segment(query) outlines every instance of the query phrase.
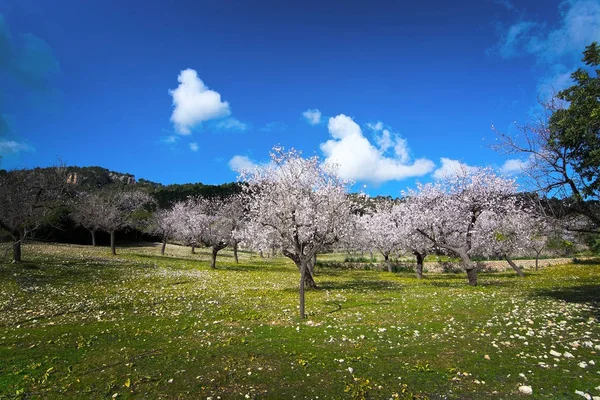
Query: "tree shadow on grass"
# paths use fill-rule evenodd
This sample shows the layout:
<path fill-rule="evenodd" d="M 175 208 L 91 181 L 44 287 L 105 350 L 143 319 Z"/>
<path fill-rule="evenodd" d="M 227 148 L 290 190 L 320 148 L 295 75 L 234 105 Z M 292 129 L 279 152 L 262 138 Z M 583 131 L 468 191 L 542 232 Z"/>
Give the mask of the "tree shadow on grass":
<path fill-rule="evenodd" d="M 539 289 L 533 292 L 534 293 L 530 296 L 552 298 L 552 299 L 561 300 L 570 303 L 584 304 L 588 306 L 591 314 L 600 320 L 600 284 L 587 284 L 587 285 L 558 287 Z"/>

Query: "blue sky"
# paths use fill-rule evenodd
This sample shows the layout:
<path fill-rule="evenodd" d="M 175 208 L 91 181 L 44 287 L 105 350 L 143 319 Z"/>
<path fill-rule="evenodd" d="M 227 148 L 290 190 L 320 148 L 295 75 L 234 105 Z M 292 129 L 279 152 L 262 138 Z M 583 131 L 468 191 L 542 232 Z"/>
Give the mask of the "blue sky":
<path fill-rule="evenodd" d="M 600 0 L 542 1 L 483 0 L 458 2 L 438 1 L 409 2 L 391 1 L 190 1 L 28 0 L 0 0 L 0 152 L 3 168 L 46 166 L 62 161 L 69 165 L 97 165 L 161 183 L 203 182 L 213 184 L 235 181 L 237 168 L 266 162 L 273 145 L 292 147 L 340 165 L 340 172 L 371 194 L 396 194 L 417 180 L 424 182 L 440 177 L 460 163 L 470 166 L 490 165 L 507 173 L 518 169 L 519 161 L 509 161 L 488 148 L 495 138 L 491 125 L 502 131 L 513 131 L 513 122 L 527 123 L 536 109 L 536 98 L 569 85 L 569 73 L 579 66 L 583 47 L 600 38 Z"/>

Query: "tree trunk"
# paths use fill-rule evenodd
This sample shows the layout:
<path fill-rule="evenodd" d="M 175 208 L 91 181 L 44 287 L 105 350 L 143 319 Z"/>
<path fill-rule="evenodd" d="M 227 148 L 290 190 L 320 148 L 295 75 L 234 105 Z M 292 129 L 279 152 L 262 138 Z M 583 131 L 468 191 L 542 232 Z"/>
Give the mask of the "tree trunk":
<path fill-rule="evenodd" d="M 15 240 L 13 243 L 13 262 L 21 262 L 22 260 L 22 246 L 23 234 L 22 236 L 20 232 L 15 236 Z"/>
<path fill-rule="evenodd" d="M 196 254 L 195 251 L 196 244 L 194 243 L 192 243 L 191 246 L 191 252 L 192 254 Z"/>
<path fill-rule="evenodd" d="M 370 260 L 373 261 L 374 261 L 374 255 L 372 249 L 370 252 Z"/>
<path fill-rule="evenodd" d="M 163 255 L 164 256 L 167 243 L 167 238 L 165 238 L 167 237 L 163 238 L 161 249 L 161 255 Z"/>
<path fill-rule="evenodd" d="M 387 267 L 388 272 L 393 272 L 393 270 L 391 262 L 389 257 L 389 253 L 385 252 L 383 252 L 384 260 Z"/>
<path fill-rule="evenodd" d="M 261 250 L 259 251 L 259 255 L 261 258 L 265 258 L 263 254 L 263 251 Z"/>
<path fill-rule="evenodd" d="M 423 277 L 423 271 L 424 261 L 425 255 L 419 252 L 415 251 L 413 253 L 416 257 L 416 263 L 417 261 L 416 268 L 416 275 L 418 279 L 422 279 Z"/>
<path fill-rule="evenodd" d="M 92 242 L 92 246 L 95 247 L 96 245 L 96 237 L 95 232 L 96 232 L 95 230 L 91 230 L 90 232 L 91 234 Z"/>
<path fill-rule="evenodd" d="M 525 276 L 521 269 L 516 265 L 508 255 L 504 255 L 506 260 L 509 264 L 516 272 L 519 277 L 523 277 Z"/>
<path fill-rule="evenodd" d="M 468 278 L 469 284 L 469 285 L 473 286 L 477 286 L 477 272 L 475 267 L 471 268 L 466 270 Z"/>
<path fill-rule="evenodd" d="M 211 267 L 212 269 L 216 269 L 216 260 L 217 254 L 220 249 L 218 247 L 214 246 L 212 248 L 211 263 Z"/>
<path fill-rule="evenodd" d="M 539 257 L 541 253 L 541 251 L 536 251 L 535 266 L 535 270 L 538 271 L 538 265 Z"/>
<path fill-rule="evenodd" d="M 115 231 L 111 231 L 110 234 L 110 241 L 111 251 L 112 255 L 116 255 L 115 235 Z"/>
<path fill-rule="evenodd" d="M 314 257 L 310 259 L 307 263 L 307 269 L 306 267 L 304 282 L 305 280 L 305 286 L 311 289 L 317 289 L 317 286 L 315 281 L 314 280 L 314 265 L 316 258 L 316 254 Z"/>
<path fill-rule="evenodd" d="M 466 250 L 464 249 L 452 250 L 457 254 L 458 254 L 462 261 L 464 269 L 467 273 L 469 285 L 473 286 L 477 286 L 477 271 L 474 264 L 471 260 Z"/>
<path fill-rule="evenodd" d="M 237 265 L 239 263 L 238 254 L 238 243 L 236 240 L 233 245 L 233 250 L 234 260 Z"/>

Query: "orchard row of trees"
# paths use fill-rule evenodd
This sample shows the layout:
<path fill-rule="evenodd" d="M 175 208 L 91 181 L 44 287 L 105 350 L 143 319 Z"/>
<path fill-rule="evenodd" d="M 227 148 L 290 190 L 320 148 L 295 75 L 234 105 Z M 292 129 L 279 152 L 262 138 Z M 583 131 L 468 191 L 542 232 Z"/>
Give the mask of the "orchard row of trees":
<path fill-rule="evenodd" d="M 550 228 L 559 224 L 566 230 L 598 234 L 600 227 L 599 197 L 600 145 L 600 87 L 597 69 L 595 78 L 582 69 L 573 74 L 574 86 L 558 94 L 558 102 L 553 102 L 546 119 L 522 129 L 527 134 L 517 138 L 498 133 L 502 139 L 499 149 L 529 155 L 524 171 L 544 194 L 553 193 L 561 196 L 560 211 L 548 206 L 553 202 L 545 202 L 543 207 L 518 195 L 514 180 L 498 176 L 490 169 L 456 171 L 454 176 L 407 191 L 401 199 L 378 202 L 367 208 L 368 201 L 348 194 L 349 183 L 341 179 L 331 165 L 323 164 L 317 157 L 303 158 L 300 152 L 274 147 L 269 165 L 243 172 L 240 177 L 242 193 L 222 198 L 189 197 L 157 210 L 156 200 L 140 189 L 111 192 L 70 193 L 63 169 L 16 171 L 0 173 L 0 227 L 13 237 L 13 260 L 21 261 L 21 242 L 55 208 L 71 202 L 73 209 L 72 218 L 93 234 L 100 230 L 111 233 L 111 249 L 115 255 L 115 232 L 143 221 L 145 229 L 163 238 L 163 251 L 168 240 L 176 239 L 193 247 L 204 245 L 212 248 L 212 266 L 216 267 L 216 258 L 219 251 L 229 245 L 237 249 L 238 244 L 259 251 L 268 251 L 274 248 L 293 261 L 299 270 L 300 314 L 304 316 L 304 292 L 306 287 L 317 287 L 314 278 L 314 262 L 316 254 L 336 248 L 380 251 L 389 264 L 389 254 L 401 252 L 414 254 L 417 260 L 417 275 L 422 276 L 423 260 L 426 254 L 443 252 L 460 258 L 470 285 L 477 285 L 477 270 L 471 258 L 476 255 L 503 256 L 522 275 L 509 257 L 516 252 L 531 249 L 539 255 Z M 594 43 L 586 50 L 584 60 L 589 66 L 599 66 L 600 50 Z"/>

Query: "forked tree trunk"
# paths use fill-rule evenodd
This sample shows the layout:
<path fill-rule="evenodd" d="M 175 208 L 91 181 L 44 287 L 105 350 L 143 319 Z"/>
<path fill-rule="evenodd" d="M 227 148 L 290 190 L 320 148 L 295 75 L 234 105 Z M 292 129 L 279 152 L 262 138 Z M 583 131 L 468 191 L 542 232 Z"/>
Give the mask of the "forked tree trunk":
<path fill-rule="evenodd" d="M 115 231 L 111 231 L 110 234 L 110 239 L 111 253 L 112 255 L 116 255 L 116 251 L 115 236 Z"/>
<path fill-rule="evenodd" d="M 21 262 L 22 260 L 22 236 L 19 232 L 15 237 L 15 241 L 13 243 L 13 262 Z"/>
<path fill-rule="evenodd" d="M 92 242 L 92 246 L 95 247 L 96 245 L 96 234 L 95 236 L 96 231 L 94 230 L 90 230 Z"/>
<path fill-rule="evenodd" d="M 423 271 L 424 261 L 425 255 L 417 251 L 412 252 L 416 257 L 416 275 L 418 279 L 424 278 L 423 277 Z"/>
<path fill-rule="evenodd" d="M 523 277 L 525 276 L 521 269 L 521 268 L 518 267 L 508 255 L 504 255 L 506 260 L 509 264 L 516 272 L 519 277 Z"/>
<path fill-rule="evenodd" d="M 167 237 L 163 238 L 161 249 L 161 255 L 164 255 L 165 253 L 167 242 L 167 238 L 165 238 Z"/>
<path fill-rule="evenodd" d="M 384 260 L 387 267 L 388 272 L 393 272 L 393 270 L 390 258 L 389 257 L 389 253 L 387 252 L 382 252 L 383 256 L 384 256 Z"/>
<path fill-rule="evenodd" d="M 238 254 L 238 243 L 236 240 L 233 245 L 233 250 L 234 260 L 237 265 L 239 263 Z"/>
<path fill-rule="evenodd" d="M 217 254 L 220 250 L 224 249 L 227 245 L 228 244 L 217 244 L 219 245 L 212 246 L 211 263 L 211 268 L 216 269 L 216 260 Z"/>

